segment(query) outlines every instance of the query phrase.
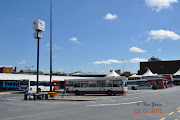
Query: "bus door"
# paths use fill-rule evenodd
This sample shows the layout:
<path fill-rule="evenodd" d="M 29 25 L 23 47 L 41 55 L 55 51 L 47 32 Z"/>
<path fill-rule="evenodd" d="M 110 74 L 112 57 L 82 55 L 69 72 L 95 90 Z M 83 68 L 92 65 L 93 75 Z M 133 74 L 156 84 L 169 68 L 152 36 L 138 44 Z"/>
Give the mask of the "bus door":
<path fill-rule="evenodd" d="M 105 86 L 105 80 L 100 80 L 98 81 L 97 82 L 97 87 L 101 88 L 100 89 L 100 91 L 106 91 Z"/>
<path fill-rule="evenodd" d="M 59 85 L 60 89 L 64 89 L 64 81 L 60 81 L 60 87 Z"/>

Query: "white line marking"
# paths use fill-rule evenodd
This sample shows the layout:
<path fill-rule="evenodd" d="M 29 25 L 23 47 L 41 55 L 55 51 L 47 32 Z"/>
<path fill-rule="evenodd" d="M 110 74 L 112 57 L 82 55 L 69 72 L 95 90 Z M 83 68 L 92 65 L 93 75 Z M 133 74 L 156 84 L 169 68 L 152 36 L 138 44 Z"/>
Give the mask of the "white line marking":
<path fill-rule="evenodd" d="M 88 102 L 94 103 L 96 102 L 90 101 Z"/>
<path fill-rule="evenodd" d="M 136 102 L 123 103 L 113 104 L 103 104 L 91 105 L 85 105 L 88 106 L 109 106 L 122 105 L 134 104 L 140 102 L 144 102 L 142 101 L 138 101 Z"/>

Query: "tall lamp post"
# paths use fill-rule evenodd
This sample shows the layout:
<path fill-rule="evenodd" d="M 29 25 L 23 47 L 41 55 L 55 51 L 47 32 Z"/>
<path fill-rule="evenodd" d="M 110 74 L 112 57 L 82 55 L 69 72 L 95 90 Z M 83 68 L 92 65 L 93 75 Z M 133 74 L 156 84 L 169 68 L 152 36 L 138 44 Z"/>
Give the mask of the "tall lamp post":
<path fill-rule="evenodd" d="M 33 21 L 33 30 L 35 31 L 34 36 L 34 38 L 38 40 L 37 43 L 37 94 L 39 91 L 38 87 L 39 85 L 39 39 L 42 39 L 42 31 L 45 31 L 45 22 L 41 20 L 38 19 L 38 20 Z"/>
<path fill-rule="evenodd" d="M 24 67 L 27 68 L 29 71 L 29 75 L 30 73 L 30 68 L 35 66 L 31 66 L 29 67 Z"/>
<path fill-rule="evenodd" d="M 52 81 L 51 83 L 52 79 L 52 0 L 50 0 L 50 90 L 52 93 Z"/>

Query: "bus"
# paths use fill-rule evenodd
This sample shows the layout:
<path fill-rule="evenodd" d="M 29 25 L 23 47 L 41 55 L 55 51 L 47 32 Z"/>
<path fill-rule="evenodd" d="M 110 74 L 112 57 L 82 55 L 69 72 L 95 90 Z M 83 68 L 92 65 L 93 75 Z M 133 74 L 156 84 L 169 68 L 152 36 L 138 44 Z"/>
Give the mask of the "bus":
<path fill-rule="evenodd" d="M 56 91 L 64 90 L 64 81 L 57 80 L 53 80 L 53 84 L 54 82 L 53 86 L 54 84 L 53 90 Z"/>
<path fill-rule="evenodd" d="M 141 79 L 160 79 L 158 78 L 166 79 L 166 87 L 173 87 L 174 86 L 173 81 L 174 81 L 172 75 L 170 74 L 160 74 L 162 75 L 150 76 L 142 76 Z"/>
<path fill-rule="evenodd" d="M 14 90 L 12 91 L 17 90 L 28 91 L 28 85 L 29 87 L 28 82 L 28 80 L 23 80 L 25 79 L 21 80 L 0 80 L 0 90 L 6 91 L 11 90 L 9 91 Z"/>
<path fill-rule="evenodd" d="M 169 87 L 167 83 L 168 83 L 169 80 L 161 78 L 157 79 L 147 79 L 133 80 L 128 80 L 127 83 L 128 89 L 136 90 L 139 89 L 154 89 L 152 90 L 167 88 Z"/>
<path fill-rule="evenodd" d="M 27 79 L 23 79 L 19 80 L 20 85 L 19 83 L 19 90 L 25 91 L 25 92 L 29 90 L 29 80 Z"/>
<path fill-rule="evenodd" d="M 39 87 L 38 85 L 39 91 L 41 91 L 45 92 L 50 91 L 50 82 L 48 81 L 39 81 L 38 84 L 39 82 Z M 37 81 L 29 81 L 29 87 L 28 92 L 32 93 L 31 92 L 33 93 L 37 91 Z M 52 89 L 53 91 L 56 87 L 58 83 L 59 82 L 52 82 Z"/>
<path fill-rule="evenodd" d="M 64 81 L 66 86 L 65 85 L 65 89 L 66 93 L 74 93 L 76 95 L 93 94 L 105 94 L 110 95 L 115 94 L 113 95 L 120 94 L 124 94 L 128 92 L 127 84 L 127 80 L 122 80 L 122 78 L 120 77 L 111 77 L 97 78 L 93 77 L 95 78 L 78 79 L 67 79 Z"/>
<path fill-rule="evenodd" d="M 0 90 L 4 90 L 2 91 L 7 90 L 19 90 L 19 80 L 12 80 L 14 81 L 10 80 L 3 80 L 1 81 L 0 82 Z"/>

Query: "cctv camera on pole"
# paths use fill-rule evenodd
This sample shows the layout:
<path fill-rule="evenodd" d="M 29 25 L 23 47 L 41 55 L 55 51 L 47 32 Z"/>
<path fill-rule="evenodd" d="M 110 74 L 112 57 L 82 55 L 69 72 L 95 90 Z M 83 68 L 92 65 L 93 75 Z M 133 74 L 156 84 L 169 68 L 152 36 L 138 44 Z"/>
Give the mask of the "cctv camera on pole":
<path fill-rule="evenodd" d="M 38 87 L 39 85 L 39 39 L 42 39 L 42 32 L 45 31 L 45 22 L 43 21 L 38 19 L 38 20 L 33 21 L 33 31 L 35 31 L 34 36 L 34 38 L 38 40 L 37 47 L 37 94 L 39 91 Z"/>

